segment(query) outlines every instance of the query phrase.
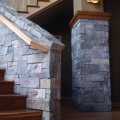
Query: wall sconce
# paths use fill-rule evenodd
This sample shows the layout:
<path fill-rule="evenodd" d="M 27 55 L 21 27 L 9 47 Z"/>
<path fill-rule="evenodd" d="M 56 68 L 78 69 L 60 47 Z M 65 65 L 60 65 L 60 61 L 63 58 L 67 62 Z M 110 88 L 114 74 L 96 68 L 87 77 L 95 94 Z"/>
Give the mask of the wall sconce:
<path fill-rule="evenodd" d="M 92 3 L 96 3 L 94 4 L 99 3 L 99 0 L 87 0 L 87 2 Z"/>

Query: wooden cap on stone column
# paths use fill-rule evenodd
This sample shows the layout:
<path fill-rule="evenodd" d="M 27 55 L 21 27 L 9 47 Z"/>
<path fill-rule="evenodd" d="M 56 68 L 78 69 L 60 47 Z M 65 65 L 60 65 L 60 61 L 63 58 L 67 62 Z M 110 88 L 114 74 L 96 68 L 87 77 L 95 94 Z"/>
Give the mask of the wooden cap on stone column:
<path fill-rule="evenodd" d="M 98 2 L 99 3 L 95 4 L 92 2 L 88 2 L 91 0 L 74 0 L 74 16 L 70 22 L 70 24 L 69 22 L 71 29 L 75 23 L 76 23 L 78 19 L 85 19 L 100 20 L 109 20 L 110 18 L 110 13 L 105 13 L 104 10 L 103 4 L 103 0 L 98 0 Z"/>
<path fill-rule="evenodd" d="M 88 2 L 92 0 L 73 0 L 74 2 L 73 1 L 74 7 L 74 13 L 75 15 L 77 11 L 89 11 L 102 12 L 104 11 L 103 6 L 103 0 L 98 0 L 98 3 L 90 2 Z"/>
<path fill-rule="evenodd" d="M 81 19 L 85 19 L 98 20 L 110 20 L 110 18 L 111 14 L 109 13 L 101 12 L 87 11 L 77 11 L 77 12 L 72 19 L 69 24 L 71 28 L 72 28 L 77 21 L 77 20 Z"/>

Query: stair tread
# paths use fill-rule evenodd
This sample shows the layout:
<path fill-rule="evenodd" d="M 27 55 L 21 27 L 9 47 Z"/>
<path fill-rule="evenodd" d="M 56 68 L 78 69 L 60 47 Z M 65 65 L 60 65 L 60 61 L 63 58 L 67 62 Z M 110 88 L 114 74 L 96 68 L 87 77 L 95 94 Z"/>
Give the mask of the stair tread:
<path fill-rule="evenodd" d="M 14 83 L 14 81 L 0 81 L 0 83 Z"/>
<path fill-rule="evenodd" d="M 1 98 L 5 97 L 3 98 L 8 97 L 15 97 L 13 98 L 18 97 L 28 97 L 26 95 L 14 94 L 1 94 L 0 97 Z"/>
<path fill-rule="evenodd" d="M 35 5 L 27 5 L 27 7 L 35 7 L 39 8 L 41 6 Z"/>
<path fill-rule="evenodd" d="M 37 0 L 39 1 L 46 2 L 50 2 L 50 0 Z"/>
<path fill-rule="evenodd" d="M 14 116 L 18 116 L 31 115 L 38 115 L 36 114 L 41 115 L 42 115 L 42 111 L 32 110 L 28 110 L 25 109 L 21 110 L 10 110 L 4 111 L 0 111 L 0 117 L 8 117 L 12 116 L 10 117 Z"/>

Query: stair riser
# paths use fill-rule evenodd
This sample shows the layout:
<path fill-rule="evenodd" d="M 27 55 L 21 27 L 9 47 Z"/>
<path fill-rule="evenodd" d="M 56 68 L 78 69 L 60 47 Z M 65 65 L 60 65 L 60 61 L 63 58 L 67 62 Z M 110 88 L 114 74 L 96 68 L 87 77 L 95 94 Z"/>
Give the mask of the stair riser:
<path fill-rule="evenodd" d="M 3 81 L 4 79 L 4 73 L 0 73 L 0 81 Z"/>
<path fill-rule="evenodd" d="M 5 97 L 7 98 L 2 97 L 4 98 L 0 98 L 0 110 L 11 110 L 22 109 L 26 109 L 26 98 L 18 98 L 20 97 L 14 98 Z"/>
<path fill-rule="evenodd" d="M 5 70 L 4 69 L 0 69 L 0 73 L 5 73 Z"/>
<path fill-rule="evenodd" d="M 3 80 L 5 79 L 0 77 L 0 81 L 5 81 Z"/>
<path fill-rule="evenodd" d="M 14 83 L 0 83 L 0 94 L 13 94 L 14 92 Z"/>
<path fill-rule="evenodd" d="M 0 70 L 0 81 L 3 81 L 4 79 L 5 70 Z"/>

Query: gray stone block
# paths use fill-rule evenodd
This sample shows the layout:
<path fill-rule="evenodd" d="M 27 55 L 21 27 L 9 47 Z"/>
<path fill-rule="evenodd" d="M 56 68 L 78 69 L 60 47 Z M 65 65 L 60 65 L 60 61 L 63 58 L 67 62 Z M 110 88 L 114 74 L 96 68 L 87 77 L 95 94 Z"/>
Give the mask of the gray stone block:
<path fill-rule="evenodd" d="M 37 64 L 28 64 L 27 68 L 27 72 L 30 73 L 41 73 L 41 69 L 42 65 L 41 63 Z"/>
<path fill-rule="evenodd" d="M 13 61 L 13 53 L 9 53 L 11 54 L 4 55 L 2 58 L 2 61 L 0 62 L 5 63 Z"/>
<path fill-rule="evenodd" d="M 21 52 L 21 48 L 14 48 L 14 61 L 20 61 L 22 56 Z"/>
<path fill-rule="evenodd" d="M 32 109 L 30 108 L 40 110 L 48 111 L 52 110 L 50 108 L 50 102 L 48 101 L 36 99 L 29 99 L 31 98 L 27 99 L 27 108 L 28 108 Z"/>
<path fill-rule="evenodd" d="M 18 63 L 17 74 L 26 74 L 27 72 L 27 64 L 28 66 L 27 61 L 19 61 Z"/>
<path fill-rule="evenodd" d="M 26 78 L 37 78 L 42 79 L 46 78 L 46 74 L 44 73 L 39 73 L 35 74 L 29 73 L 25 73 L 27 74 L 19 74 L 19 77 L 20 79 L 24 78 L 28 79 Z"/>
<path fill-rule="evenodd" d="M 81 68 L 81 74 L 99 74 L 100 72 L 100 66 L 98 65 L 93 64 L 89 64 L 88 66 L 87 64 L 85 68 Z"/>
<path fill-rule="evenodd" d="M 0 20 L 0 29 L 4 27 L 5 26 L 4 23 L 3 24 Z"/>
<path fill-rule="evenodd" d="M 7 35 L 6 37 L 5 35 L 4 46 L 11 46 L 12 44 L 11 35 Z M 10 31 L 10 33 L 13 33 L 11 31 Z M 9 31 L 5 31 L 8 32 L 9 32 Z M 6 34 L 7 34 L 7 33 L 6 32 Z M 8 33 L 8 34 L 9 34 L 9 33 Z"/>
<path fill-rule="evenodd" d="M 16 78 L 14 81 L 16 85 L 20 85 L 20 79 L 18 77 L 17 79 L 15 74 L 15 79 Z"/>
<path fill-rule="evenodd" d="M 39 63 L 37 62 L 41 63 L 39 62 L 45 62 L 49 61 L 49 55 L 45 53 L 40 53 L 42 54 L 38 54 L 28 55 L 28 63 Z"/>
<path fill-rule="evenodd" d="M 78 26 L 76 28 L 76 36 L 77 36 L 82 33 L 83 33 L 87 32 L 85 30 L 85 26 L 78 24 Z"/>
<path fill-rule="evenodd" d="M 100 75 L 99 73 L 98 75 L 96 74 L 94 75 L 85 75 L 84 78 L 86 81 L 94 81 L 92 82 L 96 81 L 94 82 L 100 81 L 104 81 L 104 75 Z"/>
<path fill-rule="evenodd" d="M 6 74 L 9 75 L 15 75 L 17 72 L 17 67 L 15 66 L 11 66 L 13 67 L 8 67 L 6 70 Z"/>
<path fill-rule="evenodd" d="M 1 50 L 1 55 L 6 55 L 8 53 L 9 55 L 8 51 L 8 47 L 2 47 Z"/>
<path fill-rule="evenodd" d="M 8 62 L 8 67 L 12 67 L 15 66 L 13 67 L 17 66 L 18 63 L 16 62 Z"/>
<path fill-rule="evenodd" d="M 15 93 L 19 94 L 20 92 L 20 85 L 15 84 L 14 87 L 14 93 Z"/>
<path fill-rule="evenodd" d="M 109 64 L 105 64 L 100 66 L 100 71 L 110 71 L 110 65 Z"/>
<path fill-rule="evenodd" d="M 98 31 L 97 34 L 98 38 L 106 38 L 106 33 L 103 31 Z"/>
<path fill-rule="evenodd" d="M 5 74 L 4 79 L 10 81 L 14 81 L 15 77 L 15 75 L 6 75 Z"/>
<path fill-rule="evenodd" d="M 14 52 L 14 48 L 11 46 L 9 46 L 8 49 L 7 53 L 9 54 Z"/>
<path fill-rule="evenodd" d="M 12 16 L 9 12 L 5 11 L 4 15 L 8 18 L 11 19 L 12 17 Z"/>
<path fill-rule="evenodd" d="M 109 31 L 109 27 L 105 25 L 96 25 L 95 28 L 96 31 L 104 31 L 108 32 Z"/>
<path fill-rule="evenodd" d="M 43 120 L 47 120 L 46 119 L 50 120 L 51 117 L 53 117 L 53 113 L 45 111 L 43 111 L 43 115 L 42 116 Z"/>
<path fill-rule="evenodd" d="M 34 100 L 34 98 L 38 99 L 42 98 L 40 99 L 45 99 L 46 97 L 45 93 L 45 89 L 29 89 L 28 92 L 28 98 L 33 98 Z"/>
<path fill-rule="evenodd" d="M 0 66 L 1 70 L 3 67 L 3 69 L 7 68 L 7 63 L 1 63 Z M 0 58 L 1 60 L 2 62 L 2 58 Z"/>
<path fill-rule="evenodd" d="M 39 88 L 39 78 L 25 78 L 27 79 L 24 78 L 20 80 L 20 87 L 34 88 Z"/>
<path fill-rule="evenodd" d="M 28 60 L 28 56 L 24 55 L 26 56 L 22 56 L 22 60 L 25 61 L 23 60 Z"/>
<path fill-rule="evenodd" d="M 102 65 L 110 66 L 109 65 L 109 59 L 98 59 L 94 58 L 91 60 L 91 64 L 97 64 L 103 67 L 106 67 Z M 101 69 L 102 69 L 102 68 L 101 67 Z"/>
<path fill-rule="evenodd" d="M 21 84 L 20 86 L 20 94 L 24 95 L 28 95 L 28 88 L 26 87 L 21 87 Z"/>
<path fill-rule="evenodd" d="M 82 65 L 84 61 L 85 62 L 91 61 L 92 55 L 92 50 L 90 49 L 83 49 L 85 50 L 81 49 L 81 52 L 78 52 L 78 58 L 80 59 L 79 62 L 81 63 L 82 61 Z M 80 62 L 80 60 L 81 60 L 81 61 Z"/>
<path fill-rule="evenodd" d="M 94 26 L 93 28 L 91 27 L 91 28 L 90 27 L 89 28 L 88 27 L 86 27 L 86 33 L 87 35 L 92 36 L 92 37 L 97 35 L 93 35 L 93 33 L 96 33 Z M 92 35 L 93 35 L 93 36 Z"/>
<path fill-rule="evenodd" d="M 105 59 L 109 59 L 109 54 L 107 49 L 109 48 L 105 47 L 99 48 L 97 47 L 93 49 L 92 52 L 92 57 L 94 58 Z"/>
<path fill-rule="evenodd" d="M 40 88 L 43 88 L 48 89 L 49 88 L 50 90 L 51 86 L 51 79 L 40 79 Z"/>
<path fill-rule="evenodd" d="M 92 49 L 93 47 L 91 43 L 91 41 L 87 40 L 81 43 L 81 49 Z"/>
<path fill-rule="evenodd" d="M 1 35 L 0 39 L 1 39 L 0 45 L 3 45 L 4 43 L 4 38 L 3 40 Z"/>
<path fill-rule="evenodd" d="M 96 103 L 104 103 L 105 101 L 105 97 L 103 93 L 103 91 L 94 91 L 91 96 L 93 97 L 93 102 Z"/>

